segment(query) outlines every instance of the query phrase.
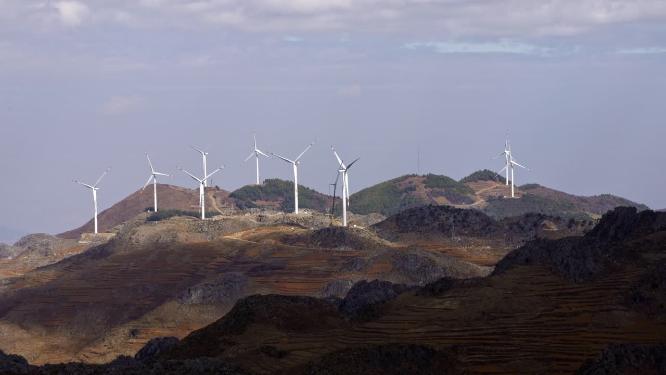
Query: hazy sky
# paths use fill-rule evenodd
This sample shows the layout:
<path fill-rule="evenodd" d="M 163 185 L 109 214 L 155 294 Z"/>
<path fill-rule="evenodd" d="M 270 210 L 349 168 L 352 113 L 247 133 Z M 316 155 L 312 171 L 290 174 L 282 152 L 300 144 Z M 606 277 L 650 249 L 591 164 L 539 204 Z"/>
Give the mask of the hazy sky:
<path fill-rule="evenodd" d="M 143 152 L 149 152 L 158 168 L 176 175 L 165 182 L 195 187 L 176 167 L 200 171 L 200 159 L 188 146 L 192 144 L 210 150 L 210 167 L 224 163 L 228 168 L 213 182 L 230 191 L 254 180 L 253 164 L 242 162 L 250 151 L 254 130 L 263 149 L 295 157 L 312 139 L 318 142 L 304 158 L 299 181 L 326 193 L 337 167 L 329 148 L 334 143 L 346 159 L 362 157 L 349 178 L 353 192 L 382 180 L 416 171 L 417 150 L 421 148 L 423 171 L 459 178 L 481 168 L 500 169 L 502 162 L 491 158 L 502 150 L 505 133 L 509 130 L 517 160 L 533 169 L 517 172 L 517 183 L 535 182 L 576 194 L 614 193 L 658 208 L 666 207 L 666 149 L 666 0 L 384 0 L 96 0 L 84 1 L 0 0 L 0 227 L 25 232 L 57 232 L 81 225 L 91 217 L 91 193 L 72 183 L 72 178 L 93 182 L 106 167 L 114 168 L 103 183 L 99 202 L 102 210 L 142 186 L 149 173 Z M 276 159 L 262 162 L 263 177 L 291 178 L 291 167 Z"/>

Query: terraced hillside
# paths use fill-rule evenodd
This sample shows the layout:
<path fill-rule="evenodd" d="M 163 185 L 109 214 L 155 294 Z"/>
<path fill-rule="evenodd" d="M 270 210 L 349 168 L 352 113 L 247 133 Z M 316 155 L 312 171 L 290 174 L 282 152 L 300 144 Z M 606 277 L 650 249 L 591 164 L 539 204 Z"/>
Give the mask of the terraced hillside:
<path fill-rule="evenodd" d="M 154 340 L 134 358 L 126 358 L 106 368 L 130 371 L 148 371 L 160 369 L 166 373 L 184 369 L 241 374 L 401 374 L 409 373 L 446 374 L 571 374 L 626 373 L 657 374 L 664 370 L 666 326 L 666 277 L 666 214 L 648 211 L 640 213 L 628 208 L 615 210 L 604 217 L 595 229 L 584 236 L 532 242 L 514 251 L 501 262 L 491 276 L 466 280 L 442 279 L 422 287 L 409 287 L 378 282 L 356 284 L 342 300 L 325 300 L 308 297 L 269 295 L 241 299 L 228 314 L 212 324 L 190 334 L 182 340 Z M 79 365 L 81 374 L 91 366 Z"/>

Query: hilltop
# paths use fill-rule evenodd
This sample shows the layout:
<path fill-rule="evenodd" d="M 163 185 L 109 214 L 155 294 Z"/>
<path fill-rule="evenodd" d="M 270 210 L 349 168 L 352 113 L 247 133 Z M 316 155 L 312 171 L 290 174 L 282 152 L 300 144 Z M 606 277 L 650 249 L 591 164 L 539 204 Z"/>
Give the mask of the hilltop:
<path fill-rule="evenodd" d="M 115 227 L 133 218 L 143 212 L 151 210 L 153 206 L 153 189 L 140 189 L 98 214 L 98 220 L 99 232 L 105 232 L 110 231 Z M 175 210 L 187 212 L 198 211 L 199 190 L 164 184 L 157 184 L 158 206 L 160 210 Z M 220 211 L 222 207 L 234 206 L 228 198 L 228 193 L 221 189 L 209 187 L 206 191 L 206 203 L 209 208 L 216 211 Z M 89 233 L 93 231 L 93 224 L 92 219 L 81 227 L 59 234 L 59 238 L 78 239 L 82 233 Z"/>
<path fill-rule="evenodd" d="M 482 170 L 456 181 L 450 177 L 430 174 L 424 176 L 408 175 L 393 179 L 362 190 L 350 197 L 351 211 L 360 214 L 376 212 L 389 216 L 407 209 L 424 205 L 450 205 L 456 207 L 478 209 L 495 218 L 515 217 L 530 213 L 537 213 L 555 217 L 572 218 L 580 220 L 592 220 L 597 219 L 606 212 L 620 206 L 629 206 L 644 210 L 649 207 L 622 198 L 608 194 L 587 197 L 577 196 L 534 184 L 530 184 L 516 187 L 516 199 L 507 198 L 510 194 L 510 188 L 504 184 L 504 178 L 489 170 Z"/>
<path fill-rule="evenodd" d="M 248 185 L 234 191 L 228 196 L 234 200 L 237 206 L 242 209 L 253 208 L 260 208 L 278 210 L 289 212 L 294 211 L 294 186 L 293 182 L 279 179 L 267 179 L 260 185 Z M 299 185 L 299 208 L 310 209 L 322 212 L 326 212 L 330 211 L 333 198 L 327 195 L 318 192 L 305 186 Z"/>

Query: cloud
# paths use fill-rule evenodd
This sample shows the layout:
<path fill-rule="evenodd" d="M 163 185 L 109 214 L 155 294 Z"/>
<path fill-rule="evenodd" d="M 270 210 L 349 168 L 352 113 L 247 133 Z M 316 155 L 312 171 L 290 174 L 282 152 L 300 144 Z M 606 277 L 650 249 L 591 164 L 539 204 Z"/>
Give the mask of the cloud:
<path fill-rule="evenodd" d="M 76 26 L 80 25 L 90 12 L 90 11 L 87 5 L 81 2 L 77 1 L 59 1 L 54 4 L 54 8 L 57 10 L 60 19 L 62 23 L 68 26 Z"/>
<path fill-rule="evenodd" d="M 130 95 L 128 96 L 114 96 L 108 99 L 102 106 L 102 112 L 107 115 L 121 115 L 130 113 L 138 110 L 144 105 L 145 101 L 142 97 L 134 95 Z"/>
<path fill-rule="evenodd" d="M 412 50 L 423 49 L 431 50 L 437 53 L 446 54 L 511 54 L 528 55 L 547 56 L 555 50 L 551 48 L 522 43 L 506 40 L 502 40 L 497 42 L 483 42 L 479 43 L 467 42 L 436 42 L 432 41 L 426 42 L 414 42 L 403 45 L 404 48 Z"/>
<path fill-rule="evenodd" d="M 465 37 L 488 38 L 513 38 L 552 36 L 571 36 L 585 33 L 611 25 L 622 25 L 641 23 L 663 24 L 666 20 L 666 0 L 496 0 L 490 1 L 470 0 L 466 1 L 452 0 L 443 1 L 427 0 L 133 0 L 89 0 L 85 2 L 73 0 L 57 1 L 55 6 L 63 23 L 78 26 L 95 10 L 95 21 L 125 23 L 130 19 L 134 27 L 151 27 L 164 28 L 178 26 L 189 29 L 216 28 L 232 28 L 249 31 L 278 31 L 282 32 L 334 30 L 339 31 L 398 31 L 424 35 L 428 33 L 458 39 Z M 5 6 L 14 17 L 4 17 L 4 21 L 13 22 L 18 27 L 22 27 L 25 16 L 37 12 L 49 12 L 46 7 L 37 9 L 31 1 L 8 0 L 9 6 L 0 1 L 0 11 Z"/>
<path fill-rule="evenodd" d="M 619 54 L 637 55 L 641 55 L 645 54 L 649 55 L 654 54 L 666 54 L 666 47 L 642 47 L 638 48 L 620 49 L 615 52 Z"/>
<path fill-rule="evenodd" d="M 297 36 L 286 36 L 281 39 L 285 42 L 292 43 L 299 43 L 304 41 L 304 38 Z"/>

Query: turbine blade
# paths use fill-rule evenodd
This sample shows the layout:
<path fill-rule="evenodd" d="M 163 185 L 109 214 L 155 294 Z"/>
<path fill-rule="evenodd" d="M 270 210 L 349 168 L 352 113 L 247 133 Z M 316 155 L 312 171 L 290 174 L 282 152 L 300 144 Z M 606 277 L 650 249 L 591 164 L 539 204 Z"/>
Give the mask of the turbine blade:
<path fill-rule="evenodd" d="M 142 190 L 146 190 L 145 189 L 151 182 L 155 177 L 151 174 L 150 176 L 144 185 L 142 189 Z"/>
<path fill-rule="evenodd" d="M 356 159 L 348 165 L 347 166 L 346 168 L 347 170 L 351 168 L 352 166 L 353 165 L 358 161 L 360 160 L 360 157 Z"/>
<path fill-rule="evenodd" d="M 107 168 L 103 173 L 97 180 L 93 187 L 97 187 L 102 180 L 105 176 L 110 170 L 110 168 Z"/>
<path fill-rule="evenodd" d="M 155 172 L 155 171 L 152 163 L 150 158 L 149 157 L 148 153 L 146 153 L 146 156 L 150 166 L 152 174 L 153 173 Z"/>
<path fill-rule="evenodd" d="M 281 159 L 285 161 L 286 162 L 293 164 L 296 162 L 280 155 L 273 153 L 270 154 Z"/>
<path fill-rule="evenodd" d="M 313 142 L 309 144 L 305 149 L 295 160 L 295 162 L 298 162 L 305 153 L 313 146 L 314 142 Z"/>
<path fill-rule="evenodd" d="M 193 179 L 200 183 L 202 183 L 204 179 L 200 179 L 189 172 L 188 171 L 181 168 L 178 169 L 180 170 L 191 177 Z"/>
<path fill-rule="evenodd" d="M 255 154 L 255 152 L 252 152 L 244 161 L 246 162 L 252 158 Z"/>
<path fill-rule="evenodd" d="M 73 182 L 74 182 L 81 185 L 91 189 L 94 189 L 94 186 L 81 182 L 77 180 L 73 180 Z"/>
<path fill-rule="evenodd" d="M 520 167 L 524 169 L 530 169 L 526 167 L 513 160 L 511 160 L 511 164 L 515 165 L 516 166 Z"/>
<path fill-rule="evenodd" d="M 153 174 L 156 175 L 164 176 L 169 177 L 171 176 L 168 174 L 155 171 Z"/>
<path fill-rule="evenodd" d="M 260 154 L 261 155 L 266 156 L 264 157 L 270 158 L 270 155 L 269 155 L 258 149 L 256 149 L 256 152 Z"/>
<path fill-rule="evenodd" d="M 206 155 L 208 154 L 204 151 L 193 146 L 190 146 L 192 149 L 198 152 L 202 155 Z"/>
<path fill-rule="evenodd" d="M 340 167 L 343 169 L 345 169 L 346 168 L 342 160 L 338 154 L 333 146 L 331 146 L 331 148 L 338 162 Z"/>
<path fill-rule="evenodd" d="M 507 170 L 507 166 L 504 166 L 504 167 L 496 173 L 500 174 L 506 170 Z"/>
<path fill-rule="evenodd" d="M 218 168 L 212 172 L 207 175 L 203 180 L 207 180 L 212 176 L 223 169 L 224 169 L 224 166 L 222 166 Z"/>

